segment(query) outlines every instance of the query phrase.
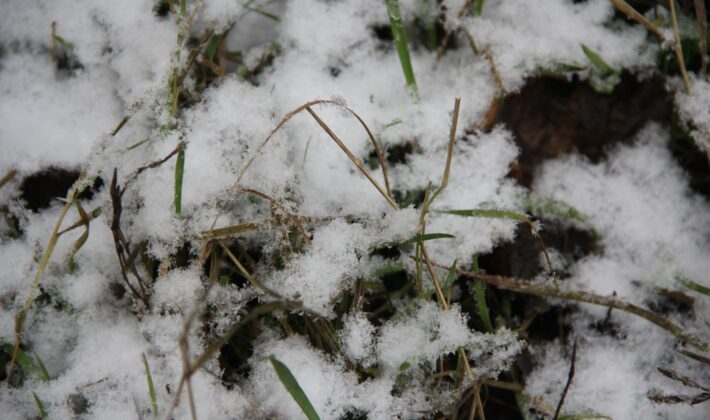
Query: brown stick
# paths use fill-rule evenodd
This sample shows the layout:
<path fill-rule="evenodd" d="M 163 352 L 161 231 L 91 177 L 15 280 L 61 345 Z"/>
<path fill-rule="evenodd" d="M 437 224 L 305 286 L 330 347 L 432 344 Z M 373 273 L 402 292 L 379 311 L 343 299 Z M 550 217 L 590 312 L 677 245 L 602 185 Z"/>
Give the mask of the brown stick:
<path fill-rule="evenodd" d="M 699 34 L 699 42 L 701 66 L 701 71 L 704 75 L 707 70 L 707 61 L 706 57 L 707 53 L 707 24 L 705 3 L 704 0 L 695 0 L 695 7 L 696 17 Z"/>
<path fill-rule="evenodd" d="M 17 172 L 16 170 L 12 169 L 8 171 L 7 171 L 5 175 L 0 180 L 0 188 L 1 188 L 7 183 L 11 180 L 13 179 Z"/>
<path fill-rule="evenodd" d="M 502 289 L 514 292 L 586 303 L 617 309 L 639 316 L 651 322 L 675 336 L 679 339 L 701 350 L 706 351 L 710 349 L 707 343 L 696 336 L 685 332 L 683 328 L 657 314 L 646 309 L 613 297 L 604 296 L 582 291 L 564 291 L 554 286 L 532 283 L 522 279 L 470 272 L 457 268 L 458 273 L 470 278 L 488 283 Z M 432 263 L 436 266 L 447 269 L 443 264 Z"/>
<path fill-rule="evenodd" d="M 386 200 L 394 209 L 399 209 L 393 198 L 379 184 L 370 174 L 364 166 L 360 159 L 353 154 L 330 128 L 310 107 L 305 108 L 308 112 L 331 138 L 341 149 L 366 178 L 367 178 Z"/>
<path fill-rule="evenodd" d="M 554 420 L 558 420 L 565 399 L 567 395 L 573 379 L 575 372 L 575 368 L 577 348 L 577 341 L 575 338 L 572 351 L 570 367 L 566 384 L 557 406 L 553 419 Z"/>
<path fill-rule="evenodd" d="M 647 19 L 624 0 L 610 0 L 616 9 L 625 14 L 628 18 L 633 20 L 641 24 L 648 30 L 658 36 L 662 40 L 666 40 L 661 30 L 657 26 Z"/>
<path fill-rule="evenodd" d="M 376 141 L 369 128 L 364 121 L 355 111 L 339 102 L 332 100 L 312 100 L 296 108 L 285 115 L 262 142 L 257 148 L 255 152 L 242 169 L 235 182 L 230 189 L 236 188 L 239 184 L 242 178 L 253 162 L 273 136 L 293 117 L 303 111 L 308 109 L 313 106 L 321 104 L 328 104 L 337 106 L 347 111 L 357 120 L 366 132 L 370 140 L 374 147 L 380 164 L 383 169 L 383 176 L 387 193 L 386 197 L 391 205 L 394 201 L 390 189 L 385 159 L 378 142 Z M 399 208 L 394 204 L 395 209 Z"/>

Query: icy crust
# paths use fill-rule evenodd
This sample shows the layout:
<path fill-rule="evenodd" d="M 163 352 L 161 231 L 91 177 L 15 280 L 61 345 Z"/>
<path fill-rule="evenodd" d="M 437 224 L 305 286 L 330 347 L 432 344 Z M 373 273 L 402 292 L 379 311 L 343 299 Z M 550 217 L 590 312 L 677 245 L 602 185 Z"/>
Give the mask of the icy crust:
<path fill-rule="evenodd" d="M 651 124 L 639 133 L 634 144 L 618 146 L 606 161 L 595 165 L 575 155 L 545 164 L 532 189 L 541 196 L 563 200 L 586 216 L 601 237 L 602 253 L 586 257 L 576 264 L 569 286 L 576 289 L 585 289 L 608 296 L 615 292 L 625 299 L 640 303 L 654 287 L 674 289 L 683 288 L 678 283 L 679 276 L 702 282 L 710 269 L 710 260 L 706 257 L 710 247 L 710 213 L 707 202 L 689 190 L 686 176 L 674 161 L 665 145 L 669 134 L 658 125 Z"/>
<path fill-rule="evenodd" d="M 679 114 L 684 123 L 688 124 L 691 129 L 691 135 L 700 149 L 708 153 L 710 152 L 710 109 L 707 105 L 710 97 L 710 82 L 703 78 L 695 76 L 691 77 L 692 90 L 690 94 L 677 83 L 673 83 L 673 87 L 675 92 L 674 101 Z"/>
<path fill-rule="evenodd" d="M 588 66 L 589 62 L 581 47 L 582 43 L 599 54 L 609 64 L 616 69 L 627 68 L 652 67 L 655 62 L 655 51 L 646 40 L 646 31 L 640 26 L 621 25 L 612 21 L 614 10 L 612 3 L 606 0 L 593 0 L 582 2 L 575 2 L 567 0 L 544 0 L 538 1 L 516 0 L 502 0 L 486 1 L 482 15 L 478 17 L 465 16 L 459 19 L 458 13 L 465 1 L 444 1 L 448 8 L 448 21 L 451 28 L 462 26 L 468 30 L 480 49 L 490 51 L 494 59 L 504 87 L 508 91 L 516 91 L 526 78 L 541 71 L 564 65 Z"/>

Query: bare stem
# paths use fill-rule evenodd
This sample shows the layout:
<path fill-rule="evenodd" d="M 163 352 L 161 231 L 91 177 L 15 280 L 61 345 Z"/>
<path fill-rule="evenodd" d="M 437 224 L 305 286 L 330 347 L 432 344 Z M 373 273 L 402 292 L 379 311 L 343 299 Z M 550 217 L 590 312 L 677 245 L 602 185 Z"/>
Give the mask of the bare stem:
<path fill-rule="evenodd" d="M 675 37 L 674 49 L 678 66 L 680 70 L 686 90 L 689 95 L 691 94 L 691 87 L 685 64 L 680 40 L 680 36 L 674 0 L 668 0 L 669 4 L 674 31 L 674 39 Z"/>
<path fill-rule="evenodd" d="M 554 286 L 533 283 L 517 278 L 469 272 L 461 269 L 457 269 L 458 273 L 467 277 L 485 282 L 502 289 L 514 292 L 587 303 L 616 309 L 639 316 L 653 323 L 683 341 L 701 350 L 706 351 L 710 349 L 707 343 L 696 336 L 685 332 L 683 328 L 655 313 L 649 310 L 624 301 L 615 297 L 604 296 L 582 291 L 564 291 Z M 443 265 L 433 263 L 437 267 L 448 268 Z"/>

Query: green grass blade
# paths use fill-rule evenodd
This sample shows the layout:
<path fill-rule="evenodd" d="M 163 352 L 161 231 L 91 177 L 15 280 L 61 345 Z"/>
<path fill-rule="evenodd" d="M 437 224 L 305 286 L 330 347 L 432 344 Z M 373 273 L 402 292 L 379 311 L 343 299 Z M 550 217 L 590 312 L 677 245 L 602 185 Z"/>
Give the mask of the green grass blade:
<path fill-rule="evenodd" d="M 444 284 L 442 288 L 443 294 L 448 297 L 450 290 L 452 286 L 457 277 L 456 264 L 457 266 L 457 260 L 454 260 L 447 274 Z"/>
<path fill-rule="evenodd" d="M 396 263 L 388 264 L 381 267 L 377 269 L 370 273 L 370 278 L 379 278 L 391 274 L 402 271 L 406 269 L 403 263 L 398 262 Z"/>
<path fill-rule="evenodd" d="M 281 362 L 272 355 L 269 359 L 277 374 L 277 375 L 284 386 L 292 397 L 300 407 L 309 420 L 320 420 L 320 418 L 304 392 L 286 365 Z"/>
<path fill-rule="evenodd" d="M 25 352 L 18 348 L 15 362 L 18 364 L 23 371 L 29 374 L 37 374 L 37 367 L 31 357 L 26 354 Z M 15 350 L 15 346 L 8 344 L 3 344 L 0 348 L 2 351 L 11 356 Z"/>
<path fill-rule="evenodd" d="M 474 280 L 474 286 L 477 306 L 480 317 L 484 325 L 486 332 L 493 332 L 494 330 L 490 317 L 490 312 L 485 299 L 485 292 L 483 282 L 479 280 Z M 478 255 L 474 255 L 473 260 L 473 273 L 479 273 L 478 259 Z"/>
<path fill-rule="evenodd" d="M 41 359 L 37 354 L 33 352 L 34 358 L 36 362 L 37 372 L 40 377 L 43 381 L 47 382 L 51 379 L 45 365 Z"/>
<path fill-rule="evenodd" d="M 43 403 L 36 393 L 34 391 L 33 393 L 33 397 L 38 410 L 41 418 L 47 418 L 48 414 L 45 408 Z"/>
<path fill-rule="evenodd" d="M 184 167 L 185 153 L 184 146 L 181 146 L 179 152 L 178 150 L 175 172 L 175 183 L 174 202 L 174 206 L 176 215 L 181 215 L 181 207 L 182 189 L 183 183 Z"/>
<path fill-rule="evenodd" d="M 403 245 L 432 240 L 436 239 L 449 238 L 455 238 L 455 236 L 450 234 L 444 233 L 430 233 L 426 234 L 422 234 L 416 235 L 409 239 L 399 243 L 399 245 Z"/>
<path fill-rule="evenodd" d="M 370 250 L 373 250 L 385 248 L 390 248 L 432 240 L 446 238 L 455 238 L 455 236 L 450 234 L 442 233 L 429 233 L 425 234 L 419 234 L 412 237 L 406 240 L 402 241 L 394 241 L 377 244 L 371 246 Z"/>
<path fill-rule="evenodd" d="M 253 1 L 249 1 L 243 4 L 242 3 L 242 7 L 247 10 L 258 14 L 264 17 L 268 18 L 277 22 L 280 22 L 280 17 L 271 13 L 265 11 L 257 7 L 250 6 Z"/>
<path fill-rule="evenodd" d="M 539 199 L 537 198 L 529 197 L 525 202 L 525 210 L 531 214 L 540 215 L 547 215 L 564 219 L 577 221 L 585 224 L 588 220 L 586 216 L 573 207 L 561 201 L 544 198 Z"/>
<path fill-rule="evenodd" d="M 583 44 L 580 45 L 584 53 L 593 65 L 603 74 L 614 74 L 618 73 L 615 69 L 606 62 L 600 55 Z"/>
<path fill-rule="evenodd" d="M 72 50 L 75 46 L 72 42 L 68 41 L 60 36 L 55 34 L 53 37 L 61 46 L 68 50 Z"/>
<path fill-rule="evenodd" d="M 675 277 L 677 281 L 678 281 L 684 286 L 689 289 L 705 295 L 710 297 L 710 288 L 707 287 L 688 278 L 681 275 L 676 275 Z"/>
<path fill-rule="evenodd" d="M 388 11 L 391 29 L 395 45 L 402 67 L 407 87 L 412 97 L 415 101 L 419 101 L 419 96 L 406 38 L 404 29 L 402 23 L 401 12 L 399 4 L 399 0 L 384 0 Z"/>
<path fill-rule="evenodd" d="M 145 371 L 147 384 L 150 398 L 154 416 L 157 416 L 158 410 L 156 394 L 152 378 L 147 359 L 144 352 L 142 355 L 142 359 Z"/>
<path fill-rule="evenodd" d="M 470 209 L 466 210 L 435 210 L 436 212 L 468 217 L 492 218 L 501 219 L 509 219 L 521 222 L 528 222 L 528 219 L 526 215 L 518 212 L 506 210 L 492 209 Z"/>
<path fill-rule="evenodd" d="M 484 4 L 484 0 L 476 0 L 475 3 L 475 12 L 476 16 L 481 16 L 482 14 Z"/>

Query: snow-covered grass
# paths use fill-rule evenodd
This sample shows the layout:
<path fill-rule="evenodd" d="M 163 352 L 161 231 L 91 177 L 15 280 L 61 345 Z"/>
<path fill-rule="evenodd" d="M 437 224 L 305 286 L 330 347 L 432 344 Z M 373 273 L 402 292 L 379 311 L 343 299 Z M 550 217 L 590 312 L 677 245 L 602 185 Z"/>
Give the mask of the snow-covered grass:
<path fill-rule="evenodd" d="M 710 86 L 696 45 L 704 45 L 691 8 L 647 7 L 644 2 L 595 0 L 244 0 L 87 2 L 78 0 L 5 0 L 0 19 L 0 208 L 6 222 L 0 228 L 0 363 L 3 369 L 2 418 L 299 418 L 348 419 L 473 417 L 558 418 L 708 418 L 710 203 L 690 183 L 668 144 L 679 131 L 710 157 Z M 539 164 L 529 189 L 510 176 L 525 148 L 499 117 L 502 101 L 539 75 L 587 82 L 604 96 L 622 82 L 622 71 L 643 79 L 663 76 L 677 119 L 647 124 L 624 142 L 610 146 L 599 163 L 573 152 Z M 492 263 L 507 246 L 517 246 L 506 266 Z M 556 231 L 592 242 L 590 246 L 558 240 Z"/>

